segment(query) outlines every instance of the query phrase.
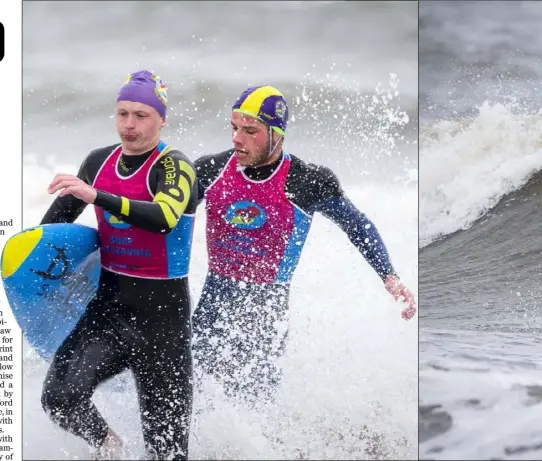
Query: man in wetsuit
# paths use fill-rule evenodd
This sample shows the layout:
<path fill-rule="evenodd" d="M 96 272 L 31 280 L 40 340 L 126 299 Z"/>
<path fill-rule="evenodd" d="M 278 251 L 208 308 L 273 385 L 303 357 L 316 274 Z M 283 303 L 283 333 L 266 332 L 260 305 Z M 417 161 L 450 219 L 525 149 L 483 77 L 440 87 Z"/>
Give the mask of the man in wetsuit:
<path fill-rule="evenodd" d="M 107 460 L 122 453 L 122 442 L 104 420 L 90 399 L 98 385 L 126 369 L 133 371 L 137 387 L 144 440 L 150 456 L 159 459 L 187 459 L 188 441 L 192 407 L 192 377 L 190 303 L 188 279 L 194 216 L 197 203 L 196 175 L 193 166 L 186 156 L 161 141 L 161 128 L 166 124 L 167 88 L 158 76 L 146 71 L 132 73 L 119 91 L 115 114 L 117 131 L 122 143 L 93 150 L 84 161 L 77 176 L 57 174 L 48 189 L 51 194 L 61 191 L 43 218 L 42 224 L 74 222 L 88 204 L 94 205 L 98 225 L 102 269 L 98 291 L 78 323 L 56 353 L 45 380 L 42 398 L 43 408 L 57 424 L 97 448 L 95 456 Z"/>
<path fill-rule="evenodd" d="M 336 176 L 326 167 L 305 163 L 296 156 L 283 152 L 282 147 L 288 116 L 288 107 L 281 93 L 272 86 L 248 88 L 234 103 L 231 121 L 234 148 L 218 154 L 205 156 L 195 161 L 200 200 L 205 198 L 207 213 L 207 243 L 209 270 L 193 320 L 195 370 L 201 380 L 203 371 L 219 379 L 230 395 L 240 394 L 249 401 L 272 398 L 281 373 L 276 361 L 283 353 L 288 330 L 287 315 L 290 284 L 315 212 L 319 212 L 333 221 L 342 229 L 384 282 L 384 287 L 397 299 L 403 299 L 408 304 L 402 312 L 403 319 L 412 319 L 416 310 L 413 296 L 396 275 L 385 246 L 374 224 L 356 208 L 344 193 Z"/>

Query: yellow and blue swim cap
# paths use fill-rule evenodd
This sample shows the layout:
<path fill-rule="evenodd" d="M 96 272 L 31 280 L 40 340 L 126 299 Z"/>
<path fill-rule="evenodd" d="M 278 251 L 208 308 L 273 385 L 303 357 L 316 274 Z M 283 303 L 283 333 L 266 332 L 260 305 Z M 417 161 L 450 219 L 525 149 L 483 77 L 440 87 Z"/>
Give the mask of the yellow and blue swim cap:
<path fill-rule="evenodd" d="M 284 136 L 288 119 L 288 106 L 281 92 L 271 86 L 266 85 L 262 86 L 250 87 L 242 93 L 236 101 L 232 108 L 233 111 L 252 116 L 265 123 L 280 135 Z"/>

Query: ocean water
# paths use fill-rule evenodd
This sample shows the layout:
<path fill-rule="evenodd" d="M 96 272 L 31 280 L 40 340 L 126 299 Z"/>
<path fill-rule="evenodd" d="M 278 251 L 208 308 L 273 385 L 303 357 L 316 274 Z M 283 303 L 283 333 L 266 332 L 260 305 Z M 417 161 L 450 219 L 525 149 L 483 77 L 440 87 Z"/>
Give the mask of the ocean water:
<path fill-rule="evenodd" d="M 115 93 L 129 71 L 150 67 L 168 83 L 170 106 L 164 138 L 194 159 L 203 154 L 222 151 L 232 146 L 228 125 L 231 103 L 249 84 L 270 83 L 283 90 L 292 110 L 285 149 L 309 162 L 325 164 L 337 173 L 348 196 L 372 219 L 383 236 L 399 274 L 417 296 L 418 269 L 417 98 L 417 2 L 200 2 L 77 2 L 24 3 L 24 115 L 24 227 L 36 225 L 53 199 L 45 190 L 55 172 L 74 173 L 89 150 L 117 141 L 112 116 Z M 385 290 L 377 276 L 336 225 L 317 214 L 293 282 L 290 315 L 291 334 L 284 360 L 284 380 L 275 405 L 254 411 L 224 397 L 214 382 L 205 382 L 205 392 L 195 396 L 189 458 L 198 459 L 415 459 L 418 451 L 418 336 L 416 322 L 401 320 L 399 307 Z M 40 407 L 40 393 L 47 365 L 26 345 L 24 363 L 24 459 L 85 459 L 89 452 L 84 443 L 50 423 Z M 112 426 L 128 443 L 128 459 L 141 459 L 143 452 L 137 403 L 128 372 L 99 388 L 94 399 Z M 190 283 L 195 305 L 206 274 L 205 211 L 202 206 L 197 215 Z M 79 222 L 95 225 L 92 209 L 86 209 Z"/>
<path fill-rule="evenodd" d="M 420 306 L 420 459 L 539 459 L 542 455 L 542 438 L 538 422 L 542 417 L 542 369 L 540 333 L 542 329 L 540 279 L 541 267 L 542 117 L 539 84 L 542 74 L 539 49 L 541 41 L 537 26 L 542 18 L 542 4 L 538 2 L 420 2 Z"/>

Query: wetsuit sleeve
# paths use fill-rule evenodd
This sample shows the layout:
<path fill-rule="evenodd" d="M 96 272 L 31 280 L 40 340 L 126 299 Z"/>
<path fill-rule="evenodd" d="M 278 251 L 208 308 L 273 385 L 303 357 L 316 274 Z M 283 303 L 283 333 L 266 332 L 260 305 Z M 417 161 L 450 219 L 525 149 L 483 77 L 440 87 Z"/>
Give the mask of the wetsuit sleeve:
<path fill-rule="evenodd" d="M 205 155 L 194 161 L 194 165 L 197 177 L 197 183 L 198 203 L 204 200 L 206 191 L 210 185 L 214 182 L 224 168 L 228 160 L 233 153 L 233 150 L 228 150 L 217 154 Z"/>
<path fill-rule="evenodd" d="M 180 151 L 172 151 L 163 156 L 151 169 L 150 175 L 157 174 L 157 184 L 153 202 L 133 200 L 98 190 L 94 205 L 103 209 L 125 222 L 139 228 L 156 233 L 169 233 L 175 228 L 180 218 L 184 213 L 192 195 L 196 193 L 195 189 L 196 175 L 191 163 Z"/>
<path fill-rule="evenodd" d="M 318 198 L 315 209 L 338 225 L 347 235 L 350 240 L 362 254 L 375 271 L 383 280 L 390 274 L 396 275 L 386 247 L 374 223 L 351 202 L 342 189 L 338 179 L 330 169 L 320 167 L 319 189 Z"/>
<path fill-rule="evenodd" d="M 56 198 L 50 206 L 39 224 L 72 223 L 79 217 L 88 204 L 70 194 L 65 196 Z M 76 176 L 88 184 L 90 184 L 88 174 L 88 158 L 82 163 L 77 175 Z"/>
<path fill-rule="evenodd" d="M 202 178 L 208 176 L 207 167 L 200 157 L 200 159 L 195 160 L 194 164 L 196 172 L 197 178 L 197 195 L 198 193 L 197 200 L 198 204 L 205 199 L 205 192 L 208 186 L 207 181 Z"/>

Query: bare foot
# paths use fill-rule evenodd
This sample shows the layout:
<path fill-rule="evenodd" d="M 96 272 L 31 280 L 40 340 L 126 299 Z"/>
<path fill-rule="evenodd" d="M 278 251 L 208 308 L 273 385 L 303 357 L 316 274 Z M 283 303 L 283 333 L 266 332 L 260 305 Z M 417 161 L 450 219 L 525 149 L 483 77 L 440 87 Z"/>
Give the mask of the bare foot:
<path fill-rule="evenodd" d="M 119 460 L 123 459 L 123 443 L 120 437 L 116 433 L 109 429 L 108 433 L 103 443 L 92 455 L 91 460 Z"/>

